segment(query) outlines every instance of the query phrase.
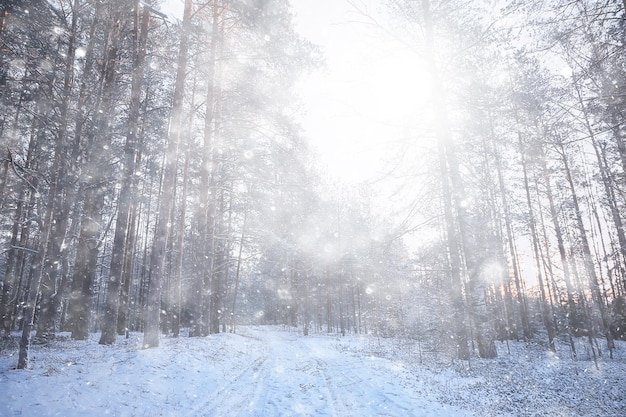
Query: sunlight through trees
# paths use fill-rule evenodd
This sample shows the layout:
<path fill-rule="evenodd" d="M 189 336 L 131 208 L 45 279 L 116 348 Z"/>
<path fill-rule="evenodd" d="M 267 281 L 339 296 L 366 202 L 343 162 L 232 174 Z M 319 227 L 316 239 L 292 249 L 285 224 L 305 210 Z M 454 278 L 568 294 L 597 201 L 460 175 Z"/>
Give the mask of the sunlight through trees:
<path fill-rule="evenodd" d="M 626 151 L 623 109 L 626 93 L 623 54 L 626 29 L 623 3 L 590 0 L 513 2 L 429 0 L 347 1 L 353 22 L 343 22 L 347 37 L 352 26 L 381 40 L 371 48 L 372 65 L 361 69 L 371 82 L 340 89 L 363 104 L 352 110 L 367 117 L 314 121 L 340 131 L 349 147 L 334 136 L 318 137 L 304 129 L 302 83 L 323 83 L 324 50 L 298 34 L 294 16 L 302 6 L 287 0 L 184 1 L 179 18 L 165 14 L 159 1 L 32 0 L 0 4 L 0 285 L 1 335 L 22 334 L 18 368 L 27 367 L 30 340 L 44 343 L 64 331 L 80 341 L 99 331 L 101 344 L 112 345 L 120 335 L 143 331 L 144 348 L 158 347 L 161 337 L 200 336 L 236 330 L 239 324 L 284 324 L 308 333 L 369 334 L 418 340 L 423 349 L 467 361 L 473 356 L 496 358 L 496 340 L 519 340 L 544 344 L 555 353 L 561 340 L 574 360 L 577 356 L 574 339 L 584 337 L 594 358 L 613 351 L 626 334 L 626 236 L 624 232 Z M 352 168 L 368 175 L 365 181 L 330 179 L 313 150 L 317 141 L 356 160 Z M 386 164 L 371 168 L 357 158 L 369 145 Z M 340 109 L 334 98 L 321 97 L 329 109 Z M 355 49 L 370 47 L 356 38 Z M 380 52 L 389 46 L 389 64 Z"/>

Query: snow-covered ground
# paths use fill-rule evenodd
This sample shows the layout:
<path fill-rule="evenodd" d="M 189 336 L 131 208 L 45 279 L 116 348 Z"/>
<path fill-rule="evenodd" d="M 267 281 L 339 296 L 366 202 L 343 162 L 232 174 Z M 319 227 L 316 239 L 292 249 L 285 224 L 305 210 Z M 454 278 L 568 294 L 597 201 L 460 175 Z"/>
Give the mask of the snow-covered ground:
<path fill-rule="evenodd" d="M 578 360 L 552 355 L 536 345 L 528 347 L 517 343 L 499 344 L 499 359 L 453 363 L 441 355 L 418 354 L 417 345 L 398 339 L 381 339 L 365 336 L 301 335 L 278 327 L 244 327 L 236 334 L 220 334 L 202 338 L 162 339 L 161 348 L 140 350 L 141 335 L 135 333 L 128 339 L 120 338 L 115 346 L 99 346 L 96 338 L 80 342 L 61 337 L 48 345 L 31 347 L 30 370 L 15 370 L 17 350 L 7 349 L 0 353 L 0 416 L 343 416 L 469 416 L 473 415 L 626 416 L 626 344 L 620 343 L 614 359 L 602 358 L 598 372 L 581 342 Z"/>

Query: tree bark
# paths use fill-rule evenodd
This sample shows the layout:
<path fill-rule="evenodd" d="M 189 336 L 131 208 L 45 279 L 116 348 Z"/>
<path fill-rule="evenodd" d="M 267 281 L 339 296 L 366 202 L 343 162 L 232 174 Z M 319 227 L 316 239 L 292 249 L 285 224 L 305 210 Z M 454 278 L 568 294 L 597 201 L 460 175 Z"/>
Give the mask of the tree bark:
<path fill-rule="evenodd" d="M 157 223 L 150 261 L 150 281 L 147 302 L 144 319 L 144 335 L 143 344 L 144 348 L 158 347 L 159 339 L 161 304 L 161 286 L 164 272 L 165 252 L 168 243 L 170 214 L 173 205 L 172 192 L 175 186 L 177 172 L 176 168 L 180 141 L 182 130 L 183 103 L 187 66 L 189 39 L 191 28 L 191 21 L 193 5 L 191 0 L 185 0 L 181 39 L 179 49 L 176 78 L 168 141 L 165 158 L 165 164 L 162 179 L 162 193 L 159 203 Z"/>
<path fill-rule="evenodd" d="M 599 310 L 610 356 L 612 358 L 615 346 L 611 329 L 611 319 L 609 315 L 601 293 L 586 231 L 584 224 L 580 207 L 567 156 L 563 144 L 559 143 L 560 152 L 567 181 L 569 185 L 580 239 L 582 248 L 583 260 L 586 272 L 590 282 L 593 299 Z"/>
<path fill-rule="evenodd" d="M 500 152 L 494 144 L 494 151 L 501 203 L 504 211 L 504 219 L 508 245 L 512 267 L 516 293 L 520 312 L 520 317 L 522 324 L 522 329 L 525 341 L 529 341 L 532 336 L 527 305 L 527 301 L 522 286 L 522 278 L 518 266 L 517 251 L 515 247 L 515 237 L 513 232 L 511 210 L 506 187 L 502 170 L 502 161 Z"/>
<path fill-rule="evenodd" d="M 554 352 L 556 351 L 554 340 L 554 329 L 550 320 L 550 315 L 548 311 L 546 296 L 541 263 L 541 259 L 539 239 L 537 231 L 535 218 L 530 191 L 530 187 L 528 175 L 528 165 L 526 159 L 526 148 L 524 145 L 521 132 L 518 132 L 518 143 L 520 152 L 523 175 L 525 193 L 529 216 L 528 220 L 531 234 L 532 247 L 535 261 L 538 284 L 540 292 L 540 305 L 543 322 L 548 334 L 548 339 L 550 350 Z"/>
<path fill-rule="evenodd" d="M 56 143 L 50 194 L 50 198 L 54 200 L 50 208 L 55 211 L 52 215 L 54 221 L 48 246 L 41 286 L 40 314 L 37 331 L 37 338 L 49 338 L 54 336 L 56 315 L 67 284 L 67 275 L 63 274 L 61 283 L 57 288 L 57 280 L 59 269 L 65 256 L 65 240 L 72 204 L 72 197 L 71 186 L 67 173 L 70 169 L 69 148 L 67 141 L 69 114 L 69 101 L 73 86 L 78 16 L 80 5 L 80 0 L 74 0 L 72 8 L 72 18 L 64 71 L 64 81 L 59 113 L 59 128 Z"/>
<path fill-rule="evenodd" d="M 94 281 L 96 276 L 97 261 L 100 244 L 100 234 L 104 229 L 102 223 L 102 211 L 105 201 L 106 185 L 109 181 L 107 151 L 111 142 L 111 133 L 109 128 L 114 112 L 114 94 L 122 33 L 125 20 L 122 16 L 125 12 L 123 2 L 116 2 L 111 7 L 111 14 L 108 21 L 110 23 L 104 65 L 102 69 L 102 85 L 99 101 L 95 109 L 94 130 L 89 133 L 84 145 L 86 160 L 82 181 L 82 186 L 85 191 L 80 234 L 70 301 L 70 308 L 72 327 L 72 338 L 85 339 L 88 335 Z"/>
<path fill-rule="evenodd" d="M 432 81 L 432 99 L 436 116 L 436 131 L 441 169 L 444 185 L 448 180 L 450 199 L 443 203 L 454 207 L 456 214 L 447 225 L 448 231 L 448 244 L 454 247 L 458 239 L 459 246 L 465 254 L 465 263 L 469 275 L 468 288 L 468 295 L 471 301 L 476 333 L 479 355 L 484 358 L 492 358 L 497 356 L 494 338 L 486 303 L 484 284 L 480 277 L 477 242 L 472 238 L 475 231 L 465 205 L 465 190 L 459 169 L 459 164 L 452 141 L 452 134 L 449 129 L 448 115 L 445 100 L 445 94 L 434 54 L 434 28 L 430 8 L 430 0 L 422 0 L 422 10 L 424 17 L 428 68 Z M 466 357 L 462 334 L 458 329 L 457 334 L 459 349 L 459 357 Z M 461 278 L 460 261 L 458 265 L 451 264 L 454 281 Z M 454 221 L 458 222 L 458 235 L 454 225 Z M 453 282 L 453 286 L 459 286 L 460 282 Z M 460 326 L 463 322 L 458 320 L 456 326 Z"/>
<path fill-rule="evenodd" d="M 126 252 L 126 237 L 128 233 L 129 218 L 133 202 L 133 181 L 135 173 L 135 164 L 137 149 L 140 116 L 142 84 L 144 76 L 144 65 L 146 54 L 146 48 L 150 17 L 150 11 L 145 7 L 140 8 L 135 6 L 135 21 L 133 34 L 134 46 L 134 57 L 131 87 L 131 97 L 124 155 L 124 162 L 121 181 L 120 193 L 118 199 L 117 216 L 114 234 L 106 302 L 103 319 L 102 331 L 99 343 L 107 345 L 115 342 L 117 331 L 117 325 L 120 295 L 124 269 L 124 259 Z M 138 10 L 142 10 L 141 17 Z"/>

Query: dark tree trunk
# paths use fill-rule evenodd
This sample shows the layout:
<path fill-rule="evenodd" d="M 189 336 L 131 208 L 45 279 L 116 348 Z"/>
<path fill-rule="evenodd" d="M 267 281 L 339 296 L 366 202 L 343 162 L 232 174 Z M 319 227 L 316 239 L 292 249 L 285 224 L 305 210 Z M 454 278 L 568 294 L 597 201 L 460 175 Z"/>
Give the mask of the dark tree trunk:
<path fill-rule="evenodd" d="M 216 116 L 217 102 L 216 68 L 220 31 L 220 17 L 219 0 L 213 0 L 211 4 L 212 10 L 211 42 L 209 48 L 206 102 L 202 155 L 202 162 L 200 176 L 200 191 L 198 213 L 198 228 L 200 240 L 198 259 L 200 263 L 198 282 L 202 282 L 201 320 L 202 324 L 200 333 L 205 335 L 213 332 L 215 325 L 211 318 L 215 318 L 216 309 L 212 305 L 212 299 L 219 303 L 219 294 L 213 294 L 217 291 L 215 287 L 217 276 L 214 280 L 215 255 L 215 233 L 217 205 L 217 189 L 216 185 L 218 165 L 218 148 L 215 142 L 218 131 L 218 121 Z"/>
<path fill-rule="evenodd" d="M 23 323 L 17 369 L 25 369 L 28 364 L 28 355 L 31 339 L 31 331 L 35 323 L 36 309 L 42 281 L 44 277 L 48 243 L 51 236 L 54 219 L 55 190 L 58 184 L 54 177 L 51 183 L 49 197 L 46 203 L 42 219 L 40 223 L 42 230 L 38 245 L 38 252 L 32 270 L 32 277 L 27 285 L 28 293 L 25 298 L 25 304 L 23 312 Z M 43 121 L 49 117 L 48 102 L 42 97 L 51 96 L 50 92 L 53 88 L 52 80 L 49 80 L 39 88 L 41 98 L 36 107 L 33 119 L 32 134 L 29 146 L 29 152 L 35 145 L 35 140 L 39 141 L 43 135 L 44 129 Z M 28 182 L 34 194 L 40 194 L 38 181 Z M 55 158 L 52 169 L 53 174 L 58 170 L 57 165 L 59 161 Z M 44 86 L 48 91 L 44 93 Z"/>
<path fill-rule="evenodd" d="M 72 326 L 72 337 L 83 340 L 88 334 L 94 283 L 97 271 L 99 249 L 101 245 L 102 213 L 105 201 L 108 166 L 107 150 L 111 141 L 111 134 L 109 126 L 114 114 L 114 94 L 116 79 L 116 70 L 120 53 L 121 37 L 125 21 L 122 17 L 124 13 L 123 4 L 116 2 L 112 6 L 109 18 L 110 26 L 102 76 L 101 96 L 95 110 L 94 130 L 87 137 L 83 148 L 87 157 L 82 179 L 82 186 L 85 191 L 81 230 L 70 299 L 70 322 Z"/>
<path fill-rule="evenodd" d="M 54 200 L 51 207 L 55 211 L 52 215 L 54 221 L 48 246 L 41 287 L 40 316 L 37 331 L 37 338 L 48 338 L 53 337 L 55 328 L 55 320 L 67 283 L 67 274 L 63 273 L 61 284 L 57 288 L 57 278 L 59 270 L 66 256 L 64 252 L 66 235 L 72 204 L 72 187 L 67 174 L 70 170 L 69 148 L 67 138 L 69 106 L 71 91 L 73 86 L 78 16 L 80 5 L 79 0 L 74 0 L 72 8 L 72 18 L 64 71 L 64 81 L 59 113 L 60 124 L 56 141 L 50 198 Z"/>
<path fill-rule="evenodd" d="M 570 187 L 577 225 L 582 248 L 583 260 L 586 272 L 590 281 L 593 299 L 599 309 L 605 336 L 607 340 L 607 346 L 612 358 L 615 346 L 611 329 L 611 319 L 601 293 L 588 239 L 584 224 L 576 190 L 571 173 L 567 156 L 563 145 L 559 142 L 559 146 L 566 178 Z"/>
<path fill-rule="evenodd" d="M 528 207 L 529 225 L 531 233 L 532 246 L 536 267 L 537 278 L 540 292 L 540 305 L 543 322 L 548 334 L 548 339 L 550 350 L 554 352 L 556 351 L 554 339 L 555 338 L 554 329 L 551 322 L 547 302 L 541 262 L 542 258 L 540 251 L 540 246 L 533 206 L 530 191 L 530 187 L 528 175 L 528 167 L 526 159 L 526 148 L 523 142 L 521 133 L 518 133 L 518 143 L 520 152 L 527 206 Z"/>
<path fill-rule="evenodd" d="M 513 274 L 518 305 L 519 307 L 523 334 L 526 341 L 530 340 L 532 336 L 525 294 L 522 288 L 522 278 L 518 267 L 517 252 L 515 246 L 515 239 L 513 231 L 511 211 L 506 187 L 502 170 L 502 161 L 500 151 L 494 144 L 494 150 L 495 162 L 498 179 L 499 192 L 504 214 L 504 220 L 507 240 Z"/>
<path fill-rule="evenodd" d="M 159 202 L 158 217 L 153 246 L 150 258 L 150 279 L 146 309 L 144 313 L 144 337 L 143 344 L 144 348 L 155 347 L 159 346 L 159 339 L 161 303 L 161 288 L 164 272 L 165 252 L 168 243 L 170 214 L 173 206 L 172 193 L 175 187 L 177 173 L 176 169 L 182 128 L 183 104 L 184 92 L 187 69 L 188 49 L 193 5 L 191 0 L 186 0 L 185 5 L 182 26 L 182 31 L 178 58 L 176 79 L 171 116 L 168 143 L 165 158 L 165 164 L 162 179 L 162 194 Z"/>
<path fill-rule="evenodd" d="M 99 344 L 111 344 L 115 342 L 118 328 L 117 324 L 120 305 L 120 293 L 124 271 L 124 261 L 127 250 L 126 240 L 133 201 L 133 186 L 140 121 L 141 96 L 147 40 L 150 17 L 150 12 L 147 7 L 139 8 L 135 7 L 135 15 L 133 36 L 134 44 L 134 57 L 131 87 L 131 97 L 127 127 L 125 150 L 120 192 L 118 200 L 117 216 L 113 241 L 106 302 L 103 319 L 103 325 Z"/>
<path fill-rule="evenodd" d="M 79 340 L 84 340 L 88 338 L 94 289 L 94 283 L 96 275 L 97 261 L 100 244 L 100 222 L 102 218 L 99 208 L 103 203 L 104 195 L 102 188 L 93 186 L 85 192 L 85 204 L 83 208 L 82 226 L 78 242 L 76 257 L 77 261 L 75 266 L 69 303 L 67 313 L 72 338 Z"/>
<path fill-rule="evenodd" d="M 464 205 L 465 199 L 465 190 L 459 170 L 459 164 L 452 141 L 452 134 L 449 129 L 448 115 L 444 99 L 445 95 L 434 52 L 434 30 L 429 0 L 421 0 L 426 41 L 428 70 L 433 84 L 432 98 L 437 121 L 436 133 L 442 178 L 442 183 L 450 190 L 444 192 L 444 204 L 450 212 L 445 214 L 452 217 L 447 222 L 449 253 L 451 258 L 454 314 L 461 309 L 458 297 L 461 281 L 460 249 L 465 255 L 465 262 L 469 277 L 467 289 L 468 298 L 471 302 L 471 310 L 476 328 L 476 333 L 479 355 L 484 358 L 492 358 L 497 356 L 492 328 L 485 297 L 484 284 L 479 275 L 479 263 L 478 248 L 474 239 L 475 228 L 470 219 L 470 215 Z M 459 358 L 469 358 L 469 352 L 466 348 L 467 339 L 460 326 L 464 325 L 462 318 L 455 317 L 455 326 L 457 326 L 457 342 Z M 456 216 L 452 212 L 452 206 L 455 210 Z"/>
<path fill-rule="evenodd" d="M 0 298 L 0 309 L 1 329 L 6 335 L 10 335 L 12 328 L 12 312 L 14 309 L 17 292 L 16 284 L 17 280 L 18 258 L 18 252 L 25 249 L 18 248 L 20 232 L 24 233 L 22 228 L 23 214 L 23 201 L 25 193 L 21 185 L 21 189 L 18 193 L 18 199 L 15 211 L 15 216 L 11 231 L 11 241 L 10 239 L 11 248 L 7 256 L 5 274 L 3 280 L 1 297 Z"/>
<path fill-rule="evenodd" d="M 231 332 L 234 333 L 236 325 L 236 306 L 239 289 L 241 267 L 244 241 L 246 229 L 247 214 L 247 210 L 244 208 L 244 217 L 243 221 L 241 234 L 239 242 L 239 246 L 235 276 L 235 280 L 233 294 L 233 299 L 231 311 L 230 313 L 231 317 Z"/>

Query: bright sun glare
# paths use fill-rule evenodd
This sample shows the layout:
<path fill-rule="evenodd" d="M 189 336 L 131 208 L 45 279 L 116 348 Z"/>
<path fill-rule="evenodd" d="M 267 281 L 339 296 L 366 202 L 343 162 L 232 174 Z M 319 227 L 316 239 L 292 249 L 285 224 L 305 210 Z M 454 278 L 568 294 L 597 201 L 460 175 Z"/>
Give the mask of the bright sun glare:
<path fill-rule="evenodd" d="M 387 35 L 345 1 L 331 0 L 292 0 L 297 31 L 320 48 L 325 60 L 324 67 L 308 75 L 299 82 L 299 91 L 305 110 L 302 122 L 306 135 L 321 159 L 320 165 L 326 168 L 332 178 L 348 184 L 354 184 L 376 179 L 386 168 L 386 162 L 398 152 L 394 144 L 403 136 L 408 120 L 425 107 L 428 94 L 428 77 L 419 58 Z M 162 7 L 166 14 L 180 18 L 182 12 L 182 0 L 167 0 Z"/>
<path fill-rule="evenodd" d="M 384 169 L 386 160 L 393 156 L 394 148 L 393 143 L 402 137 L 405 121 L 417 109 L 424 106 L 428 90 L 427 76 L 418 57 L 400 46 L 355 11 L 348 3 L 331 0 L 312 3 L 306 0 L 293 1 L 297 30 L 321 48 L 326 60 L 325 68 L 312 74 L 301 81 L 300 87 L 307 113 L 303 121 L 307 135 L 319 153 L 331 176 L 346 183 L 358 183 L 377 177 Z"/>

